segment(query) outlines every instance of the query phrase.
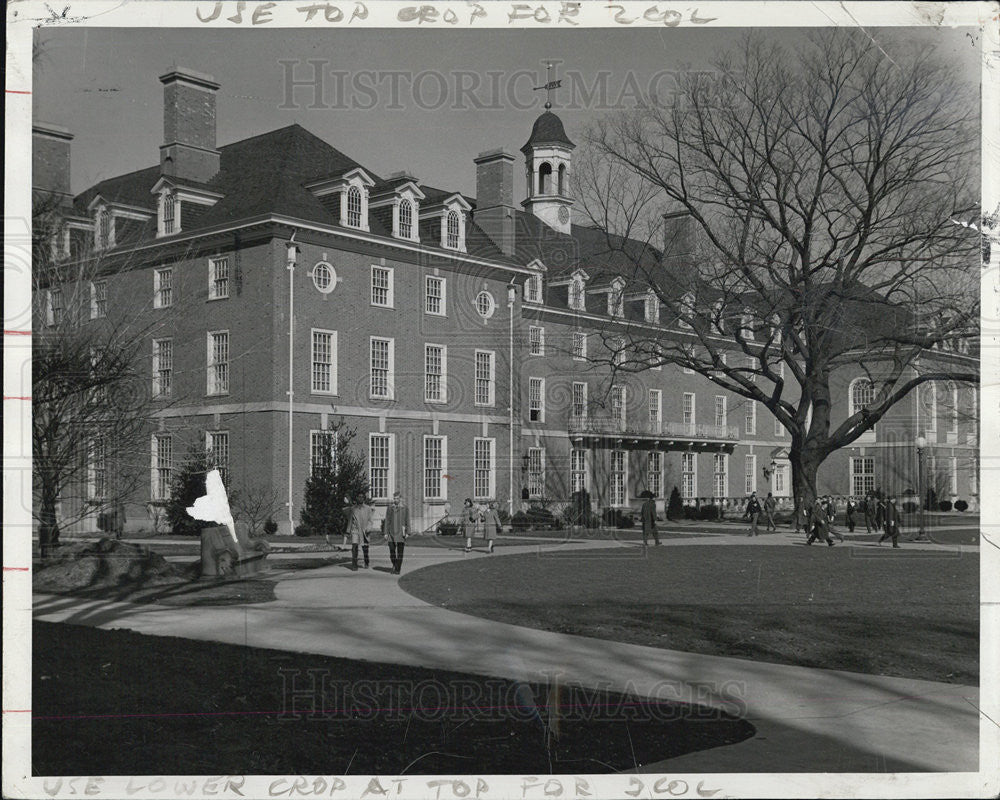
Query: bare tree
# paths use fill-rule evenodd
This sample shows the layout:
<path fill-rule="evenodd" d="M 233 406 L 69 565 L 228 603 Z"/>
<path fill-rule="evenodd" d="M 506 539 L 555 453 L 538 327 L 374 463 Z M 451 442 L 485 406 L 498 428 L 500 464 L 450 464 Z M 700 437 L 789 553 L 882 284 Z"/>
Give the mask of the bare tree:
<path fill-rule="evenodd" d="M 257 535 L 267 520 L 274 517 L 284 506 L 284 502 L 277 491 L 269 483 L 249 483 L 237 485 L 230 494 L 230 501 L 235 521 L 246 521 L 251 535 Z"/>
<path fill-rule="evenodd" d="M 973 359 L 928 358 L 929 349 L 949 342 L 964 350 L 977 331 L 980 236 L 969 223 L 978 206 L 978 101 L 926 48 L 906 51 L 879 44 L 855 31 L 815 33 L 795 54 L 754 35 L 746 37 L 736 57 L 721 59 L 715 72 L 682 74 L 672 107 L 654 104 L 604 119 L 589 132 L 586 152 L 575 170 L 578 194 L 592 222 L 607 233 L 608 252 L 631 264 L 630 291 L 652 291 L 679 333 L 666 336 L 627 322 L 625 352 L 609 358 L 618 370 L 641 371 L 662 362 L 694 370 L 719 386 L 766 407 L 790 433 L 794 495 L 814 498 L 817 470 L 828 455 L 856 440 L 917 386 L 928 381 L 978 381 Z M 835 427 L 831 422 L 831 375 L 849 365 L 872 381 L 855 412 Z M 676 239 L 661 254 L 656 246 L 665 212 Z"/>
<path fill-rule="evenodd" d="M 149 473 L 149 424 L 154 411 L 169 405 L 169 390 L 155 399 L 147 349 L 157 324 L 143 306 L 113 295 L 115 278 L 129 269 L 128 253 L 105 257 L 101 253 L 69 254 L 63 249 L 64 208 L 56 197 L 36 197 L 33 221 L 33 313 L 35 319 L 32 352 L 33 515 L 38 522 L 42 557 L 47 557 L 59 542 L 60 529 L 106 509 L 115 510 L 141 486 Z"/>

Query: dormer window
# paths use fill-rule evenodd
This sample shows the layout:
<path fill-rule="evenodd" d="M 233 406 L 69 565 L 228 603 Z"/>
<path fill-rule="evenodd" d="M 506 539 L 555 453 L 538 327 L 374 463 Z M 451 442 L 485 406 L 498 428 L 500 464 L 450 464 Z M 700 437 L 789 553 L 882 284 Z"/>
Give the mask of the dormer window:
<path fill-rule="evenodd" d="M 398 226 L 398 237 L 406 239 L 413 239 L 413 203 L 407 199 L 400 201 L 398 213 L 399 217 Z"/>
<path fill-rule="evenodd" d="M 107 207 L 102 205 L 98 208 L 95 223 L 95 247 L 102 249 L 113 247 L 115 243 L 115 232 L 113 215 Z"/>
<path fill-rule="evenodd" d="M 542 300 L 542 280 L 540 275 L 535 274 L 528 277 L 525 282 L 525 287 L 524 298 L 526 302 L 535 303 L 540 303 Z"/>
<path fill-rule="evenodd" d="M 583 280 L 575 277 L 570 284 L 569 289 L 569 304 L 572 309 L 577 310 L 584 310 L 585 306 L 585 290 Z"/>
<path fill-rule="evenodd" d="M 624 317 L 624 282 L 615 282 L 612 286 L 607 295 L 608 309 L 608 315 L 619 318 Z"/>
<path fill-rule="evenodd" d="M 211 207 L 222 198 L 222 194 L 199 187 L 186 186 L 175 183 L 174 178 L 163 176 L 150 191 L 156 196 L 157 214 L 157 236 L 167 236 L 181 232 L 183 219 L 182 206 L 187 203 L 192 207 Z M 119 215 L 124 215 L 118 211 Z M 128 214 L 124 214 L 128 218 Z"/>
<path fill-rule="evenodd" d="M 659 323 L 660 319 L 660 305 L 657 296 L 653 291 L 649 291 L 646 296 L 644 302 L 644 317 L 646 322 L 653 323 Z"/>
<path fill-rule="evenodd" d="M 752 326 L 752 316 L 748 310 L 745 309 L 741 317 L 741 333 L 742 337 L 748 340 L 754 340 L 755 336 Z"/>
<path fill-rule="evenodd" d="M 165 193 L 162 197 L 162 219 L 163 235 L 169 235 L 180 229 L 179 228 L 177 217 L 178 203 L 176 196 L 172 193 Z"/>
<path fill-rule="evenodd" d="M 362 192 L 358 187 L 353 186 L 348 189 L 346 196 L 347 203 L 346 222 L 347 226 L 358 228 L 362 227 L 362 211 L 363 207 L 362 200 Z"/>
<path fill-rule="evenodd" d="M 446 229 L 445 242 L 444 246 L 450 249 L 458 249 L 460 241 L 460 216 L 457 211 L 453 210 L 448 212 L 446 219 Z"/>

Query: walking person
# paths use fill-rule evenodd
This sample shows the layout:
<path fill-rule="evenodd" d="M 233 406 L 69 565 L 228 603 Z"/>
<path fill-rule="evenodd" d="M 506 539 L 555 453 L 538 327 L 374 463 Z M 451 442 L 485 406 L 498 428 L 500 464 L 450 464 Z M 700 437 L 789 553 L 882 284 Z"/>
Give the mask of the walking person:
<path fill-rule="evenodd" d="M 881 497 L 881 493 L 877 492 L 875 495 L 876 506 L 875 507 L 875 521 L 876 531 L 884 529 L 886 516 L 886 501 Z"/>
<path fill-rule="evenodd" d="M 866 528 L 866 532 L 870 534 L 873 530 L 877 530 L 876 523 L 876 509 L 877 503 L 872 492 L 869 490 L 864 499 L 863 511 Z"/>
<path fill-rule="evenodd" d="M 855 529 L 855 514 L 857 509 L 857 505 L 853 496 L 849 496 L 846 503 L 845 512 L 846 523 L 848 527 L 849 532 L 853 533 Z"/>
<path fill-rule="evenodd" d="M 888 497 L 884 510 L 885 526 L 885 531 L 878 541 L 879 546 L 887 538 L 891 539 L 893 548 L 899 548 L 900 546 L 898 542 L 900 533 L 899 528 L 899 513 L 896 503 L 896 497 Z"/>
<path fill-rule="evenodd" d="M 794 524 L 796 533 L 803 529 L 808 536 L 808 511 L 803 497 L 799 496 L 796 500 L 796 503 L 793 515 L 793 522 L 789 524 Z"/>
<path fill-rule="evenodd" d="M 845 542 L 844 538 L 834 524 L 836 517 L 836 506 L 831 496 L 825 496 L 824 501 L 824 509 L 827 519 L 827 529 L 831 535 L 835 537 L 841 542 Z"/>
<path fill-rule="evenodd" d="M 748 501 L 744 516 L 744 520 L 749 519 L 751 523 L 751 531 L 747 534 L 750 538 L 758 536 L 758 525 L 760 516 L 762 512 L 762 508 L 760 503 L 757 498 L 756 492 L 752 492 Z"/>
<path fill-rule="evenodd" d="M 478 519 L 478 514 L 474 506 L 471 498 L 465 498 L 461 519 L 463 530 L 465 537 L 465 547 L 464 552 L 469 553 L 472 547 L 472 541 L 475 531 Z"/>
<path fill-rule="evenodd" d="M 833 546 L 834 542 L 829 532 L 829 525 L 827 513 L 821 498 L 817 497 L 814 502 L 811 508 L 808 522 L 809 528 L 809 532 L 806 544 L 810 545 L 817 539 L 823 539 L 827 542 L 828 546 Z"/>
<path fill-rule="evenodd" d="M 348 533 L 351 539 L 352 565 L 352 570 L 358 571 L 359 546 L 363 554 L 364 569 L 370 568 L 370 538 L 369 529 L 374 509 L 370 502 L 359 498 L 352 507 L 348 529 Z"/>
<path fill-rule="evenodd" d="M 641 495 L 644 499 L 641 509 L 641 513 L 643 544 L 644 549 L 648 546 L 648 539 L 651 534 L 657 546 L 661 545 L 656 524 L 656 513 L 655 500 L 653 494 L 648 490 L 644 490 Z"/>
<path fill-rule="evenodd" d="M 501 523 L 496 506 L 496 502 L 492 500 L 488 502 L 487 507 L 484 513 L 484 534 L 487 539 L 488 551 L 491 555 L 494 551 L 494 541 L 498 533 L 501 529 Z"/>
<path fill-rule="evenodd" d="M 400 575 L 403 559 L 406 539 L 410 531 L 410 522 L 409 509 L 401 503 L 401 493 L 397 490 L 393 496 L 393 503 L 387 509 L 383 530 L 387 540 L 392 564 L 392 574 Z"/>
<path fill-rule="evenodd" d="M 777 504 L 772 492 L 768 492 L 767 496 L 763 504 L 763 508 L 766 519 L 766 530 L 771 531 L 778 531 L 774 519 L 774 514 Z"/>

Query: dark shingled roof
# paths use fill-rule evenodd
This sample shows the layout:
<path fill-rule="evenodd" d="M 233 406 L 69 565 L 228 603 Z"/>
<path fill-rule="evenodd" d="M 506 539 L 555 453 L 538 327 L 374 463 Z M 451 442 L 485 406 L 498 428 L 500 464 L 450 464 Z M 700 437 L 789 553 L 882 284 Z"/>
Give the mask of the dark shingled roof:
<path fill-rule="evenodd" d="M 529 139 L 521 149 L 523 153 L 533 147 L 556 144 L 570 148 L 576 147 L 568 137 L 561 120 L 557 115 L 550 111 L 546 111 L 536 119 Z"/>

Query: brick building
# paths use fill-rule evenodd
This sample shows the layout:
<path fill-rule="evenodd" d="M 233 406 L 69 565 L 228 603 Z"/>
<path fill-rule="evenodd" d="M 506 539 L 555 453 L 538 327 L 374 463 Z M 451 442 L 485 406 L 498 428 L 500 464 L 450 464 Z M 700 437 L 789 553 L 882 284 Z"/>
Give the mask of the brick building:
<path fill-rule="evenodd" d="M 70 132 L 51 126 L 35 125 L 33 187 L 60 200 L 65 223 L 52 248 L 62 264 L 102 256 L 111 267 L 91 281 L 92 311 L 114 307 L 151 322 L 145 348 L 151 393 L 163 401 L 150 422 L 146 489 L 130 501 L 130 527 L 146 526 L 148 506 L 164 499 L 175 471 L 191 448 L 207 448 L 234 487 L 265 486 L 290 502 L 297 523 L 305 478 L 328 444 L 331 421 L 342 416 L 358 433 L 355 444 L 366 453 L 375 503 L 384 505 L 398 487 L 424 527 L 466 498 L 493 498 L 517 510 L 525 499 L 564 502 L 575 489 L 588 488 L 596 506 L 633 506 L 646 488 L 663 502 L 675 484 L 692 503 L 721 498 L 733 503 L 752 490 L 790 497 L 789 437 L 764 408 L 720 389 L 704 377 L 667 364 L 629 375 L 609 367 L 620 336 L 638 326 L 665 338 L 686 336 L 660 303 L 632 283 L 601 232 L 573 222 L 572 143 L 555 113 L 539 115 L 522 149 L 527 199 L 515 205 L 516 156 L 501 148 L 475 158 L 477 198 L 423 184 L 409 174 L 379 175 L 296 124 L 219 147 L 215 133 L 217 84 L 211 77 L 177 67 L 163 76 L 164 133 L 158 164 L 103 181 L 74 196 L 69 187 Z M 928 467 L 945 475 L 947 497 L 977 500 L 978 455 L 975 388 L 930 386 L 899 404 L 870 434 L 829 459 L 821 471 L 819 491 L 843 495 L 881 486 L 898 493 L 914 485 L 916 432 L 928 436 Z M 847 371 L 836 376 L 834 425 L 865 399 L 864 381 Z M 668 260 L 681 218 L 666 219 L 665 248 L 642 257 Z M 42 325 L 54 322 L 62 302 L 50 292 L 39 305 Z M 927 359 L 969 360 L 968 352 L 932 352 Z M 275 516 L 287 533 L 288 513 Z M 91 479 L 86 493 L 102 491 Z"/>

